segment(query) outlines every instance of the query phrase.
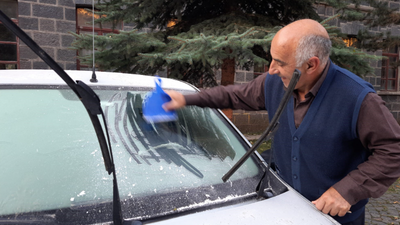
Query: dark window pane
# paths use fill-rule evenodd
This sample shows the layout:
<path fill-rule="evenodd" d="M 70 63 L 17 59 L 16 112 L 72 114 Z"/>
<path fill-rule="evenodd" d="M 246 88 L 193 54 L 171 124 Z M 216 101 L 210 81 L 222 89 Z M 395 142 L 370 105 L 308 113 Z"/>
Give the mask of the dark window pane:
<path fill-rule="evenodd" d="M 7 41 L 16 42 L 16 36 L 11 32 L 2 24 L 0 24 L 0 41 Z"/>
<path fill-rule="evenodd" d="M 0 44 L 0 61 L 17 61 L 17 47 L 16 45 L 4 44 Z"/>
<path fill-rule="evenodd" d="M 393 80 L 388 80 L 387 90 L 395 90 L 395 81 Z"/>
<path fill-rule="evenodd" d="M 381 72 L 381 77 L 382 79 L 386 78 L 386 68 L 384 67 L 382 67 Z"/>
<path fill-rule="evenodd" d="M 18 17 L 18 7 L 17 0 L 1 0 L 0 3 L 0 10 L 1 10 L 9 17 L 13 19 L 17 19 Z"/>
<path fill-rule="evenodd" d="M 0 62 L 0 70 L 5 69 L 17 69 L 17 64 L 1 64 Z"/>
<path fill-rule="evenodd" d="M 264 73 L 265 71 L 265 65 L 264 64 L 260 65 L 256 64 L 254 66 L 254 70 L 252 70 L 256 73 Z"/>
<path fill-rule="evenodd" d="M 77 11 L 77 25 L 80 26 L 88 27 L 92 27 L 93 14 L 88 10 L 83 8 L 78 8 Z M 97 15 L 94 15 L 95 19 L 94 17 L 95 20 L 99 18 L 101 16 Z M 94 27 L 99 28 L 99 25 L 97 24 L 94 25 L 96 26 Z"/>
<path fill-rule="evenodd" d="M 386 80 L 382 79 L 381 80 L 381 90 L 385 90 L 386 89 L 385 84 L 386 84 Z"/>
<path fill-rule="evenodd" d="M 388 73 L 388 78 L 392 78 L 392 77 L 395 73 L 395 69 L 394 69 L 391 67 L 390 66 Z"/>
<path fill-rule="evenodd" d="M 396 78 L 397 72 L 399 70 L 395 69 L 390 69 L 392 70 L 389 70 L 388 78 Z"/>
<path fill-rule="evenodd" d="M 79 8 L 77 10 L 77 24 L 78 26 L 87 27 L 92 27 L 93 14 L 89 9 Z M 106 22 L 108 23 L 102 23 L 102 26 L 99 25 L 99 23 L 95 23 L 95 28 L 107 29 L 111 29 L 113 28 L 113 24 L 110 22 Z M 115 26 L 114 29 L 117 30 L 121 30 L 122 28 L 122 22 L 119 22 L 114 25 Z M 101 16 L 102 15 L 95 14 L 94 17 L 95 20 L 100 18 Z"/>

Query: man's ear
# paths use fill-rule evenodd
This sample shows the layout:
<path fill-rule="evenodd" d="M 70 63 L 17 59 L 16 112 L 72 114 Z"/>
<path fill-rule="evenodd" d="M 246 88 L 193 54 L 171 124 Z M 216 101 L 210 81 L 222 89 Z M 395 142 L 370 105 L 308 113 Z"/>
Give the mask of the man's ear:
<path fill-rule="evenodd" d="M 319 58 L 314 56 L 315 57 L 312 57 L 308 60 L 307 65 L 307 69 L 309 72 L 313 72 L 317 70 L 318 70 L 318 69 L 320 65 L 320 60 Z"/>

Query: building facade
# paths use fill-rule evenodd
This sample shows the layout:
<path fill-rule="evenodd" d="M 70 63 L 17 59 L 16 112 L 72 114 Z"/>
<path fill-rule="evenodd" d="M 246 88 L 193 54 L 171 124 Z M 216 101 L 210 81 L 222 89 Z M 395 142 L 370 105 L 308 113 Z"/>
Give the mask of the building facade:
<path fill-rule="evenodd" d="M 90 23 L 93 16 L 89 10 L 92 6 L 92 0 L 0 0 L 0 9 L 4 12 L 16 23 L 35 41 L 64 69 L 71 70 L 91 68 L 78 64 L 77 55 L 90 53 L 90 51 L 78 52 L 70 48 L 75 37 L 70 33 L 92 33 L 93 29 Z M 390 63 L 399 61 L 399 48 L 390 49 L 377 51 L 369 54 L 388 56 L 387 60 L 369 62 L 375 69 L 375 73 L 367 75 L 363 78 L 372 84 L 380 96 L 384 99 L 395 118 L 400 122 L 400 107 L 399 72 L 398 68 L 391 68 Z M 8 32 L 0 22 L 0 69 L 49 69 L 47 65 L 23 43 L 16 37 Z M 231 119 L 239 128 L 242 132 L 249 133 L 262 132 L 268 124 L 268 112 L 248 112 L 241 110 L 235 110 Z M 250 70 L 245 70 L 240 68 L 236 69 L 235 84 L 247 83 L 268 69 L 267 67 L 258 67 Z M 363 25 L 357 22 L 348 22 L 335 19 L 329 22 L 341 28 L 341 31 L 349 36 L 348 41 L 352 41 L 354 37 Z M 122 23 L 117 25 L 117 30 L 113 30 L 111 25 L 99 27 L 95 26 L 94 31 L 97 35 L 103 35 L 120 30 L 129 30 L 133 27 Z M 323 4 L 314 6 L 319 15 L 324 18 L 336 14 L 334 9 Z M 400 35 L 400 26 L 378 27 L 371 32 L 391 30 L 392 35 Z M 400 3 L 396 1 L 389 1 L 389 7 L 399 10 Z M 221 74 L 217 71 L 217 81 Z M 367 11 L 369 6 L 363 6 Z"/>

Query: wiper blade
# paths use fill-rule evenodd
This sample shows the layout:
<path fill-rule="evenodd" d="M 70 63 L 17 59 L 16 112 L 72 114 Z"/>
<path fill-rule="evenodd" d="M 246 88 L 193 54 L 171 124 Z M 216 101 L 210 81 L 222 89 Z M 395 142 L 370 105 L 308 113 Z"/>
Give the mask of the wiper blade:
<path fill-rule="evenodd" d="M 241 166 L 260 145 L 265 141 L 267 141 L 266 136 L 268 139 L 272 138 L 273 134 L 278 127 L 279 119 L 282 114 L 283 110 L 286 106 L 300 77 L 301 73 L 299 70 L 295 69 L 292 78 L 286 91 L 269 125 L 260 137 L 255 143 L 239 160 L 222 178 L 223 181 L 226 182 Z M 268 171 L 270 166 L 268 163 Z"/>
<path fill-rule="evenodd" d="M 21 29 L 6 15 L 0 10 L 0 20 L 12 33 L 18 37 L 34 52 L 51 68 L 58 74 L 75 93 L 79 98 L 86 109 L 89 115 L 95 130 L 101 149 L 106 169 L 109 174 L 113 173 L 113 218 L 114 224 L 122 224 L 123 222 L 122 214 L 117 184 L 115 168 L 112 155 L 112 151 L 107 126 L 102 108 L 101 107 L 99 98 L 91 88 L 81 81 L 74 82 L 70 76 L 40 47 Z M 106 139 L 98 115 L 102 115 L 107 137 L 107 141 Z"/>

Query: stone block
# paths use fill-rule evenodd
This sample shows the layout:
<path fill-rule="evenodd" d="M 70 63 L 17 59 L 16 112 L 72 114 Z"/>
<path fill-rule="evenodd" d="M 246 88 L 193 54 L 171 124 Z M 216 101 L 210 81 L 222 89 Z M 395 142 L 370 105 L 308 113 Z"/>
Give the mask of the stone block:
<path fill-rule="evenodd" d="M 329 16 L 333 16 L 334 15 L 334 11 L 333 7 L 326 7 L 326 15 Z"/>
<path fill-rule="evenodd" d="M 389 6 L 391 9 L 399 9 L 399 5 L 400 7 L 399 3 L 391 2 L 390 1 Z"/>
<path fill-rule="evenodd" d="M 234 114 L 233 116 L 233 120 L 231 121 L 233 121 L 235 125 L 244 125 L 249 123 L 249 114 L 244 114 L 238 115 Z"/>
<path fill-rule="evenodd" d="M 57 0 L 39 0 L 39 3 L 50 4 L 56 5 L 57 4 Z M 66 0 L 62 0 L 64 1 Z"/>
<path fill-rule="evenodd" d="M 50 57 L 54 59 L 55 57 L 55 48 L 49 47 L 42 47 L 42 48 Z"/>
<path fill-rule="evenodd" d="M 75 37 L 71 35 L 63 35 L 61 36 L 62 42 L 62 47 L 71 47 L 72 42 L 75 40 Z"/>
<path fill-rule="evenodd" d="M 254 73 L 252 72 L 246 72 L 246 74 L 245 81 L 248 82 L 252 81 L 254 78 Z"/>
<path fill-rule="evenodd" d="M 349 34 L 357 35 L 359 30 L 362 28 L 360 24 L 361 23 L 356 22 L 352 22 L 350 28 L 348 35 Z"/>
<path fill-rule="evenodd" d="M 70 7 L 74 7 L 75 9 L 75 5 L 74 0 L 61 0 L 63 1 L 59 1 L 59 5 Z M 77 2 L 76 4 L 78 4 Z"/>
<path fill-rule="evenodd" d="M 322 14 L 325 15 L 325 5 L 320 4 L 320 5 L 317 6 L 317 12 L 318 14 Z"/>
<path fill-rule="evenodd" d="M 250 114 L 249 120 L 249 124 L 257 125 L 260 124 L 260 125 L 264 124 L 268 124 L 268 118 L 266 118 L 261 114 L 255 113 L 251 113 L 253 114 Z"/>
<path fill-rule="evenodd" d="M 57 61 L 75 61 L 76 59 L 76 52 L 75 50 L 65 49 L 57 49 Z"/>
<path fill-rule="evenodd" d="M 45 62 L 41 61 L 36 61 L 38 62 L 33 62 L 33 69 L 49 69 L 49 67 Z"/>
<path fill-rule="evenodd" d="M 58 65 L 65 70 L 65 63 L 63 62 L 57 62 Z"/>
<path fill-rule="evenodd" d="M 67 21 L 56 21 L 56 30 L 59 32 L 65 33 L 70 32 L 75 32 L 76 30 L 76 26 L 75 22 Z"/>
<path fill-rule="evenodd" d="M 245 73 L 243 72 L 236 72 L 235 81 L 236 82 L 241 82 L 245 81 Z"/>
<path fill-rule="evenodd" d="M 71 9 L 67 8 L 64 8 L 65 20 L 74 21 L 75 23 L 76 19 L 76 15 L 75 8 Z"/>
<path fill-rule="evenodd" d="M 19 16 L 31 16 L 31 3 L 19 2 L 18 5 L 18 10 Z"/>
<path fill-rule="evenodd" d="M 19 69 L 32 69 L 32 62 L 27 60 L 20 60 L 20 65 Z"/>
<path fill-rule="evenodd" d="M 392 26 L 391 29 L 391 35 L 398 36 L 400 35 L 400 31 L 398 27 L 396 26 Z"/>
<path fill-rule="evenodd" d="M 376 79 L 372 77 L 368 77 L 367 83 L 368 82 L 372 85 L 374 86 L 378 84 L 376 84 Z"/>
<path fill-rule="evenodd" d="M 25 46 L 21 46 L 19 47 L 19 51 L 21 62 L 22 60 L 23 59 L 37 59 L 39 58 L 29 47 Z"/>
<path fill-rule="evenodd" d="M 38 5 L 34 4 L 36 5 L 32 5 L 32 11 L 34 16 L 46 18 L 63 19 L 64 17 L 63 13 L 63 9 L 62 7 L 52 6 L 42 5 Z"/>
<path fill-rule="evenodd" d="M 76 5 L 81 4 L 90 4 L 91 5 L 92 4 L 92 0 L 75 0 L 75 4 L 78 4 Z"/>
<path fill-rule="evenodd" d="M 43 47 L 44 46 L 59 47 L 60 45 L 60 35 L 58 34 L 54 34 L 37 32 L 35 33 L 34 34 L 34 39 L 38 44 L 38 45 Z"/>
<path fill-rule="evenodd" d="M 39 0 L 19 0 L 18 3 L 19 5 L 20 3 L 21 2 L 36 2 Z"/>
<path fill-rule="evenodd" d="M 24 30 L 26 29 L 29 30 L 38 30 L 38 25 L 39 23 L 37 18 L 31 18 L 23 17 L 19 17 L 19 27 Z"/>
<path fill-rule="evenodd" d="M 40 26 L 40 31 L 55 31 L 55 21 L 50 19 L 41 19 L 39 20 Z"/>
<path fill-rule="evenodd" d="M 345 23 L 341 23 L 340 26 L 341 32 L 347 34 L 351 33 L 350 32 L 349 24 Z"/>
<path fill-rule="evenodd" d="M 76 70 L 77 69 L 77 65 L 76 62 L 74 63 L 66 63 L 66 68 L 64 69 L 69 70 Z"/>

